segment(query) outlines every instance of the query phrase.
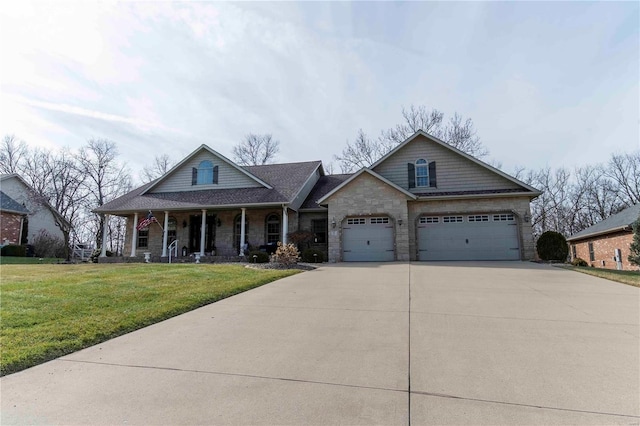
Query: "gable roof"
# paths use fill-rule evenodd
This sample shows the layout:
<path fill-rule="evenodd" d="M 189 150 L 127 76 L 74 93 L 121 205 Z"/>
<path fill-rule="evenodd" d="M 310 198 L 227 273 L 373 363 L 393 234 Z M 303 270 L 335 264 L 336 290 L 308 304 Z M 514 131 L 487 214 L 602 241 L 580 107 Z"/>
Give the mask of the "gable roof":
<path fill-rule="evenodd" d="M 364 173 L 366 173 L 390 186 L 398 191 L 402 193 L 409 198 L 414 200 L 418 198 L 416 195 L 411 193 L 392 182 L 368 168 L 363 168 L 352 175 L 340 184 L 323 196 L 318 200 L 317 199 L 317 204 L 323 204 L 327 199 Z"/>
<path fill-rule="evenodd" d="M 320 206 L 317 201 L 353 175 L 351 174 L 334 174 L 336 175 L 321 176 L 320 178 L 301 206 L 301 210 L 305 210 L 316 209 L 326 211 L 326 207 Z"/>
<path fill-rule="evenodd" d="M 54 217 L 54 219 L 68 227 L 72 224 L 65 218 L 47 201 L 45 197 L 38 196 L 37 198 L 39 203 L 48 209 Z M 25 187 L 25 189 L 33 194 L 37 194 L 35 190 L 18 174 L 14 173 L 15 174 L 6 174 L 0 175 L 0 182 L 11 179 L 15 179 Z"/>
<path fill-rule="evenodd" d="M 25 215 L 30 212 L 22 205 L 6 194 L 0 190 L 0 211 L 11 213 L 15 213 Z"/>
<path fill-rule="evenodd" d="M 97 213 L 109 213 L 120 214 L 151 210 L 190 210 L 208 208 L 234 208 L 266 205 L 289 204 L 295 199 L 309 178 L 321 165 L 320 161 L 276 164 L 257 166 L 238 167 L 262 181 L 268 182 L 268 187 L 199 190 L 176 192 L 152 193 L 148 190 L 158 183 L 159 179 L 141 186 L 120 197 L 113 200 L 93 210 Z"/>
<path fill-rule="evenodd" d="M 579 232 L 567 238 L 567 241 L 572 241 L 606 234 L 615 232 L 631 230 L 634 222 L 640 218 L 640 203 L 639 203 L 625 209 L 618 213 L 610 216 L 594 225 Z"/>
<path fill-rule="evenodd" d="M 203 144 L 195 150 L 158 179 L 152 182 L 152 185 L 148 186 L 143 194 L 151 190 L 167 179 L 177 170 L 181 168 L 186 163 L 202 151 L 207 151 L 211 154 L 220 158 L 224 162 L 241 173 L 247 176 L 261 185 L 269 189 L 273 189 L 270 185 L 240 166 L 235 163 L 216 151 L 204 144 Z"/>
<path fill-rule="evenodd" d="M 466 153 L 427 133 L 422 130 L 419 130 L 398 145 L 370 166 L 369 168 L 373 169 L 385 161 L 392 156 L 398 151 L 413 141 L 419 136 L 422 136 L 435 143 L 455 153 L 480 166 L 492 172 L 497 174 L 510 181 L 526 189 L 526 192 L 530 192 L 532 196 L 536 197 L 542 193 L 541 191 L 490 165 Z"/>

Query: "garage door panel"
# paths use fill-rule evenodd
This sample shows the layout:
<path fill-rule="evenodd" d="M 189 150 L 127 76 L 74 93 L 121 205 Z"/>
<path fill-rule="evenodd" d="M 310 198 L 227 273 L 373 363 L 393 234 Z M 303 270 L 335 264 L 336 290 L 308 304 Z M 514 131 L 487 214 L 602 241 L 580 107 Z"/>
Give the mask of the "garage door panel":
<path fill-rule="evenodd" d="M 388 217 L 375 217 L 373 218 L 356 218 L 348 219 L 343 226 L 343 261 L 394 261 L 393 226 Z"/>
<path fill-rule="evenodd" d="M 441 216 L 429 217 L 429 224 L 425 218 L 420 218 L 418 228 L 419 260 L 520 260 L 520 253 L 517 223 L 513 214 L 490 214 L 463 216 L 461 221 L 459 216 Z"/>

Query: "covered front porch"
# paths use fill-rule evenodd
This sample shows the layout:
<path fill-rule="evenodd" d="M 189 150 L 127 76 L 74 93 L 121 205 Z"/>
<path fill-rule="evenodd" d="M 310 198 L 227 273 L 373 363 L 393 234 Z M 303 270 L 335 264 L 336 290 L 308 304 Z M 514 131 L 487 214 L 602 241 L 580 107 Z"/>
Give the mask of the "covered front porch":
<path fill-rule="evenodd" d="M 197 210 L 163 211 L 151 211 L 155 220 L 143 227 L 138 226 L 148 217 L 149 211 L 134 212 L 125 216 L 128 221 L 123 256 L 133 258 L 143 258 L 145 253 L 150 253 L 151 258 L 164 260 L 169 257 L 170 246 L 172 258 L 185 260 L 197 256 L 231 257 L 244 256 L 250 251 L 263 249 L 268 245 L 274 245 L 278 242 L 287 243 L 287 234 L 296 230 L 298 225 L 297 213 L 286 206 L 269 207 L 245 207 L 221 209 L 210 208 Z M 106 257 L 106 251 L 103 247 L 101 257 Z"/>

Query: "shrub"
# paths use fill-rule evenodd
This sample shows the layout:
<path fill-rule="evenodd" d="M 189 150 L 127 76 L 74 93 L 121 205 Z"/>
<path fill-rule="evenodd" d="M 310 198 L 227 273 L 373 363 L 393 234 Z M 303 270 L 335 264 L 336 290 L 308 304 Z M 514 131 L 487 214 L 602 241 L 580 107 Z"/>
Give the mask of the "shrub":
<path fill-rule="evenodd" d="M 569 248 L 566 239 L 562 234 L 552 231 L 545 231 L 539 238 L 537 242 L 536 247 L 539 256 L 542 260 L 551 261 L 566 261 L 569 252 Z"/>
<path fill-rule="evenodd" d="M 589 265 L 584 259 L 577 257 L 570 263 L 574 266 L 588 267 Z"/>
<path fill-rule="evenodd" d="M 100 257 L 101 253 L 101 248 L 96 248 L 92 253 L 90 257 L 90 261 L 93 263 L 98 263 L 98 258 Z M 111 251 L 107 250 L 106 252 L 106 256 L 109 257 L 113 256 L 113 254 Z"/>
<path fill-rule="evenodd" d="M 7 246 L 3 246 L 0 250 L 0 255 L 4 256 L 13 257 L 25 257 L 26 255 L 26 246 L 14 245 L 5 245 Z"/>
<path fill-rule="evenodd" d="M 304 247 L 308 247 L 313 240 L 314 236 L 313 232 L 300 230 L 301 231 L 296 231 L 288 234 L 287 236 L 289 242 L 294 244 L 300 249 Z"/>
<path fill-rule="evenodd" d="M 324 254 L 322 251 L 315 249 L 308 249 L 304 251 L 303 251 L 301 256 L 303 261 L 309 263 L 319 262 L 320 263 L 324 261 Z M 316 255 L 318 256 L 314 256 L 314 254 Z"/>
<path fill-rule="evenodd" d="M 248 261 L 252 263 L 265 263 L 269 262 L 269 257 L 270 257 L 268 253 L 261 251 L 250 251 L 248 255 Z"/>
<path fill-rule="evenodd" d="M 640 217 L 633 223 L 633 239 L 630 245 L 629 249 L 630 253 L 628 256 L 628 261 L 632 264 L 640 266 Z"/>
<path fill-rule="evenodd" d="M 34 238 L 34 240 L 32 244 L 35 252 L 35 256 L 39 257 L 54 258 L 62 258 L 66 257 L 65 248 L 65 244 L 62 239 L 48 233 L 46 230 L 42 229 Z"/>
<path fill-rule="evenodd" d="M 300 258 L 298 250 L 294 244 L 283 244 L 280 242 L 278 242 L 277 249 L 275 253 L 271 257 L 271 262 L 280 264 L 286 266 L 297 264 Z"/>

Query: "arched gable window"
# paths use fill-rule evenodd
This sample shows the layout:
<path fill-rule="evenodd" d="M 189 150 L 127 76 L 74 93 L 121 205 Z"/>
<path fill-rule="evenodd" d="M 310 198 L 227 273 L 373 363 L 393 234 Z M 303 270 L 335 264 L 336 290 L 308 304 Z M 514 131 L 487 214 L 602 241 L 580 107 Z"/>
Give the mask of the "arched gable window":
<path fill-rule="evenodd" d="M 265 225 L 266 243 L 275 243 L 281 241 L 280 234 L 281 230 L 280 221 L 280 217 L 276 214 L 269 214 L 266 219 Z"/>
<path fill-rule="evenodd" d="M 218 166 L 213 165 L 212 161 L 204 160 L 199 163 L 198 168 L 194 167 L 192 169 L 192 185 L 218 184 Z"/>
<path fill-rule="evenodd" d="M 418 159 L 415 163 L 415 182 L 417 187 L 429 187 L 429 177 L 428 162 L 424 159 Z"/>

